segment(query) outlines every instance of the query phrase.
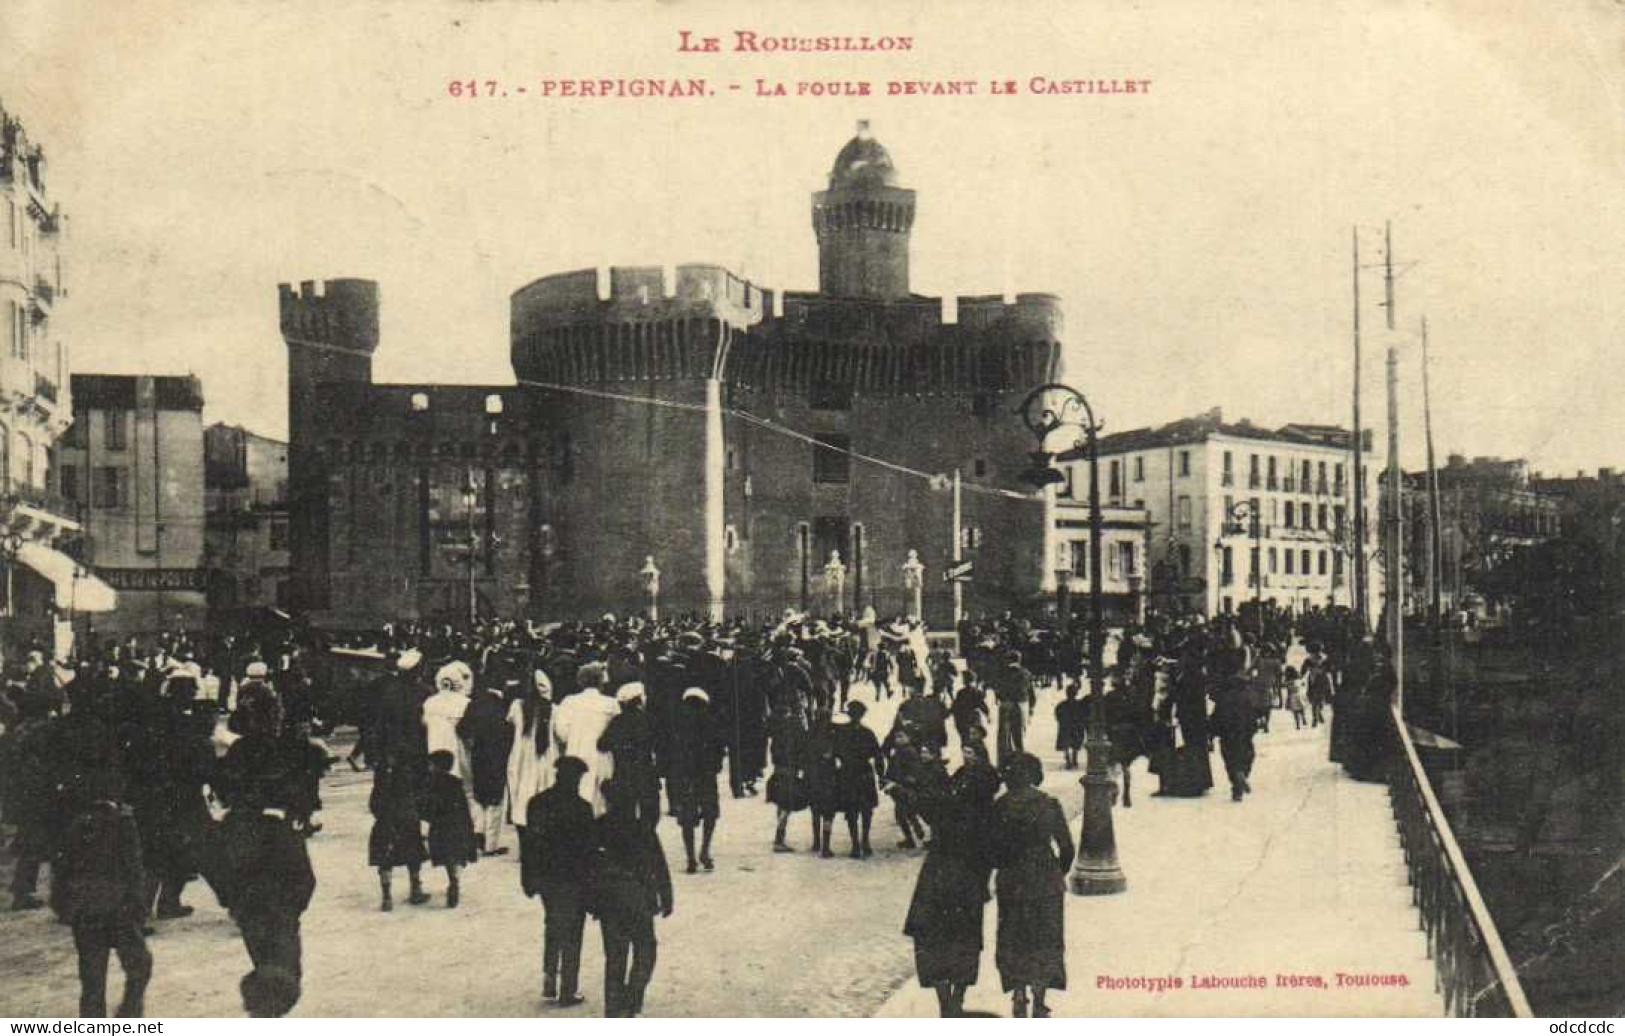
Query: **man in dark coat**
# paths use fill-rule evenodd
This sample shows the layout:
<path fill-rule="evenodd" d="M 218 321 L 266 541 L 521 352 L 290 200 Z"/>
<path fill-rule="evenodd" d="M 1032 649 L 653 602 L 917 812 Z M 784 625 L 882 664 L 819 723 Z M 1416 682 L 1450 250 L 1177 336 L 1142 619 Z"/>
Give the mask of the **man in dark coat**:
<path fill-rule="evenodd" d="M 992 681 L 994 692 L 999 704 L 997 762 L 1002 767 L 1007 760 L 1024 751 L 1024 737 L 1025 719 L 1022 708 L 1032 708 L 1035 703 L 1032 676 L 1022 667 L 1019 652 L 1008 651 L 1002 666 L 996 670 Z"/>
<path fill-rule="evenodd" d="M 1246 678 L 1237 672 L 1218 678 L 1213 695 L 1215 703 L 1210 722 L 1220 741 L 1220 749 L 1231 788 L 1232 801 L 1240 801 L 1251 789 L 1249 780 L 1255 754 L 1253 738 L 1257 729 L 1256 712 L 1248 696 Z"/>
<path fill-rule="evenodd" d="M 142 930 L 147 911 L 147 881 L 143 868 L 140 838 L 132 810 L 119 803 L 120 774 L 112 768 L 81 776 L 75 796 L 83 804 L 65 833 L 53 867 L 51 905 L 61 920 L 72 928 L 78 959 L 81 989 L 78 1015 L 89 1018 L 105 1017 L 109 952 L 115 952 L 125 973 L 125 992 L 117 1013 L 119 1017 L 142 1017 L 145 993 L 153 965 Z"/>
<path fill-rule="evenodd" d="M 421 867 L 427 855 L 422 832 L 422 800 L 427 781 L 427 747 L 420 711 L 426 690 L 415 675 L 422 658 L 415 649 L 393 656 L 392 671 L 372 684 L 364 735 L 364 752 L 375 774 L 368 807 L 375 821 L 369 836 L 369 864 L 380 873 L 381 911 L 393 910 L 392 873 L 395 866 L 406 867 L 409 879 L 408 903 L 419 906 L 430 899 L 422 888 Z"/>
<path fill-rule="evenodd" d="M 477 825 L 477 838 L 482 855 L 489 856 L 505 854 L 508 849 L 499 845 L 503 824 L 508 760 L 513 740 L 513 729 L 507 720 L 508 704 L 500 688 L 492 686 L 487 679 L 485 688 L 475 694 L 457 725 L 458 736 L 469 746 L 472 766 L 471 792 L 480 809 Z"/>
<path fill-rule="evenodd" d="M 660 815 L 660 781 L 655 753 L 654 737 L 645 708 L 645 687 L 640 681 L 622 685 L 615 695 L 622 711 L 611 719 L 598 743 L 599 750 L 610 752 L 614 762 L 614 776 L 622 793 L 629 796 L 629 805 L 641 821 L 652 827 L 658 823 Z"/>
<path fill-rule="evenodd" d="M 7 735 L 5 773 L 0 774 L 0 791 L 5 797 L 5 820 L 17 828 L 13 845 L 17 858 L 11 884 L 13 911 L 36 909 L 45 904 L 36 895 L 39 869 L 52 853 L 62 821 L 55 762 L 56 726 L 53 701 L 40 695 L 24 692 L 18 694 L 19 725 Z"/>
<path fill-rule="evenodd" d="M 582 760 L 565 755 L 556 762 L 556 783 L 532 798 L 526 809 L 526 825 L 521 838 L 521 883 L 526 895 L 541 898 L 544 909 L 543 996 L 563 1008 L 584 1002 L 578 991 L 579 969 L 588 892 L 596 848 L 596 835 L 592 808 L 579 794 L 579 784 L 588 767 Z"/>
<path fill-rule="evenodd" d="M 275 692 L 264 684 L 248 682 L 239 695 L 235 717 L 243 735 L 220 761 L 215 790 L 228 809 L 206 857 L 204 874 L 222 904 L 235 919 L 254 967 L 240 982 L 245 1009 L 254 1017 L 280 1017 L 290 1011 L 299 998 L 302 970 L 300 919 L 315 892 L 316 882 L 303 835 L 293 827 L 291 816 L 305 799 L 308 759 L 283 735 L 281 706 Z"/>
<path fill-rule="evenodd" d="M 614 803 L 625 799 L 610 789 L 611 808 L 598 822 L 599 851 L 595 866 L 592 900 L 594 913 L 600 923 L 605 951 L 605 1017 L 635 1017 L 642 1012 L 645 992 L 655 969 L 657 946 L 653 916 L 669 917 L 673 910 L 673 890 L 663 850 L 655 832 Z"/>
<path fill-rule="evenodd" d="M 710 849 L 720 813 L 717 780 L 723 764 L 727 746 L 717 729 L 708 693 L 698 686 L 685 690 L 674 724 L 667 789 L 672 813 L 680 826 L 687 861 L 686 872 L 694 875 L 702 866 L 707 872 L 715 869 Z M 696 855 L 695 828 L 700 828 L 700 844 Z"/>
<path fill-rule="evenodd" d="M 946 723 L 948 714 L 943 704 L 935 695 L 925 696 L 922 684 L 912 683 L 904 690 L 907 696 L 898 709 L 889 738 L 899 730 L 906 732 L 914 745 L 927 754 L 938 754 L 947 744 Z"/>

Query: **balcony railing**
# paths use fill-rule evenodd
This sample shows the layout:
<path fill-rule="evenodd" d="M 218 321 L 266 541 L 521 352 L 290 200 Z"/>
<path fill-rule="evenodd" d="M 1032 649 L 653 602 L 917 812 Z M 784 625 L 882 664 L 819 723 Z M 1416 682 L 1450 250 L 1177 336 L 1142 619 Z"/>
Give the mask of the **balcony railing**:
<path fill-rule="evenodd" d="M 1230 472 L 1224 472 L 1221 476 L 1221 485 L 1226 487 L 1234 485 L 1234 475 Z"/>
<path fill-rule="evenodd" d="M 1320 479 L 1317 481 L 1315 491 L 1317 495 L 1327 495 L 1328 491 L 1328 485 L 1326 479 Z"/>
<path fill-rule="evenodd" d="M 1397 704 L 1390 713 L 1393 735 L 1399 744 L 1390 781 L 1390 793 L 1413 894 L 1413 904 L 1418 907 L 1430 957 L 1435 961 L 1437 984 L 1444 997 L 1446 1011 L 1458 1017 L 1534 1017 L 1518 977 L 1445 814 L 1435 794 Z"/>
<path fill-rule="evenodd" d="M 1249 488 L 1258 489 L 1261 484 L 1261 477 L 1256 473 L 1252 473 L 1249 477 L 1248 482 Z"/>
<path fill-rule="evenodd" d="M 35 285 L 35 294 L 48 305 L 54 302 L 56 295 L 56 290 L 54 285 L 42 277 L 37 277 Z"/>
<path fill-rule="evenodd" d="M 1279 480 L 1274 476 L 1269 476 L 1266 482 L 1266 488 L 1269 490 L 1277 490 L 1279 487 Z"/>
<path fill-rule="evenodd" d="M 1286 492 L 1293 492 L 1295 489 L 1295 483 L 1292 477 L 1288 476 L 1282 480 L 1282 490 Z M 1275 488 L 1273 484 L 1269 488 Z"/>
<path fill-rule="evenodd" d="M 4 509 L 8 511 L 19 504 L 47 514 L 77 522 L 82 520 L 83 507 L 80 503 L 32 485 L 9 478 L 4 481 Z"/>

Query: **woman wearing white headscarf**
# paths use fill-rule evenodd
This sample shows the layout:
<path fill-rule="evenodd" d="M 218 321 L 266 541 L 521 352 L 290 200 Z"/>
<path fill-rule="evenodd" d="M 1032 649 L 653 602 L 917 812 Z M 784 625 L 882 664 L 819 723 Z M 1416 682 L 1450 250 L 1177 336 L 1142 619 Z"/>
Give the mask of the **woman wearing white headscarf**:
<path fill-rule="evenodd" d="M 436 692 L 423 704 L 423 722 L 426 733 L 428 754 L 443 750 L 452 753 L 454 760 L 452 774 L 467 783 L 473 774 L 467 745 L 457 733 L 457 726 L 468 707 L 473 685 L 472 670 L 462 661 L 453 661 L 440 668 L 435 677 Z"/>
<path fill-rule="evenodd" d="M 515 732 L 507 767 L 508 800 L 510 819 L 521 831 L 526 823 L 526 813 L 530 800 L 553 783 L 555 757 L 550 754 L 553 705 L 553 687 L 546 673 L 537 668 L 533 674 L 533 683 L 527 694 L 510 705 L 507 719 Z"/>
<path fill-rule="evenodd" d="M 620 711 L 620 706 L 608 686 L 608 667 L 602 663 L 590 663 L 580 668 L 577 679 L 580 690 L 561 701 L 554 710 L 552 728 L 553 758 L 569 755 L 581 759 L 589 767 L 579 786 L 580 796 L 592 806 L 595 817 L 602 817 L 608 805 L 600 787 L 614 774 L 612 752 L 599 749 L 599 742 L 609 724 Z"/>

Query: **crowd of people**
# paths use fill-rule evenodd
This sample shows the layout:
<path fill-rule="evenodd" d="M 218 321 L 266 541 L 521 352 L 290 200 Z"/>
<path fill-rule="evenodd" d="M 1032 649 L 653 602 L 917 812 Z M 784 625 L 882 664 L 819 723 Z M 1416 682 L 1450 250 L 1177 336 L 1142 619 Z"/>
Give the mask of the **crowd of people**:
<path fill-rule="evenodd" d="M 1090 682 L 1082 628 L 1006 617 L 964 623 L 957 654 L 934 648 L 918 621 L 788 616 L 771 623 L 602 617 L 597 623 L 398 626 L 336 638 L 293 627 L 266 635 L 103 644 L 71 671 L 33 654 L 0 696 L 0 809 L 14 832 L 13 909 L 37 909 L 40 865 L 51 863 L 50 905 L 72 930 L 81 961 L 82 1015 L 105 1014 L 108 954 L 117 953 L 127 978 L 119 1014 L 140 1015 L 152 961 L 144 943 L 156 922 L 186 916 L 185 886 L 201 875 L 236 923 L 253 966 L 239 987 L 250 1015 L 284 1015 L 300 998 L 300 920 L 317 886 L 306 841 L 320 832 L 320 777 L 336 761 L 314 736 L 333 718 L 338 671 L 371 673 L 348 710 L 359 732 L 347 765 L 371 771 L 367 865 L 378 873 L 380 911 L 395 910 L 395 873 L 405 871 L 409 906 L 429 904 L 424 865 L 445 871 L 444 906 L 458 907 L 464 866 L 506 852 L 507 827 L 515 830 L 523 891 L 543 904 L 543 998 L 565 1008 L 583 1002 L 579 979 L 585 919 L 595 917 L 604 933 L 606 1016 L 640 1014 L 657 959 L 656 921 L 676 906 L 660 823 L 676 824 L 685 874 L 711 871 L 723 801 L 763 794 L 773 808 L 772 849 L 795 853 L 792 819 L 808 813 L 812 854 L 835 857 L 839 816 L 848 858 L 872 858 L 872 820 L 889 796 L 904 849 L 926 848 L 903 932 L 914 940 L 918 981 L 936 991 L 943 1015 L 959 1014 L 978 976 L 984 903 L 998 901 L 996 964 L 1016 1015 L 1048 1015 L 1047 992 L 1065 988 L 1064 883 L 1075 850 L 1060 803 L 1041 790 L 1043 767 L 1026 736 L 1042 688 L 1058 689 L 1056 751 L 1076 768 L 1091 716 L 1103 717 L 1124 782 L 1141 755 L 1165 796 L 1202 796 L 1214 786 L 1210 754 L 1216 743 L 1234 800 L 1250 793 L 1255 739 L 1277 707 L 1314 726 L 1332 703 L 1331 755 L 1361 779 L 1380 778 L 1381 739 L 1371 731 L 1392 679 L 1344 613 L 1263 614 L 1241 619 L 1153 618 L 1114 636 L 1111 664 Z M 894 717 L 884 732 L 867 725 L 868 705 L 897 697 Z M 1305 649 L 1299 665 L 1285 664 L 1295 642 Z"/>

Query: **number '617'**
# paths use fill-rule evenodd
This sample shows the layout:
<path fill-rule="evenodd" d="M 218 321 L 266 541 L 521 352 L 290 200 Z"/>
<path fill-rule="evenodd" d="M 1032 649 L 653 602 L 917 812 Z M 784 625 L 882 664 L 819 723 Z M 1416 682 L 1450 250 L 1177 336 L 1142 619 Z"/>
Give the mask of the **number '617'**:
<path fill-rule="evenodd" d="M 482 96 L 492 97 L 497 95 L 499 89 L 497 80 L 486 80 L 482 82 L 474 79 L 467 80 L 453 80 L 448 83 L 448 94 L 453 97 L 465 97 L 474 98 Z"/>

